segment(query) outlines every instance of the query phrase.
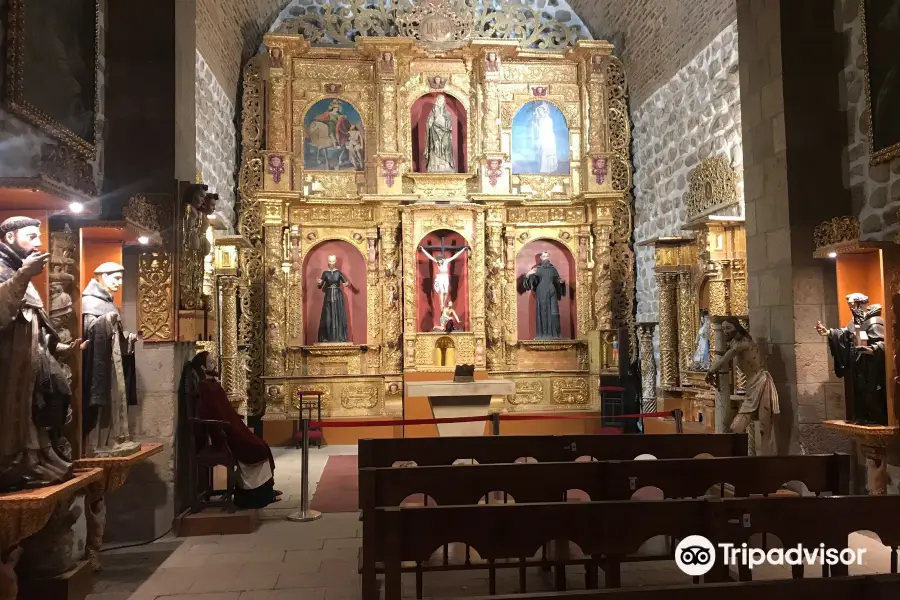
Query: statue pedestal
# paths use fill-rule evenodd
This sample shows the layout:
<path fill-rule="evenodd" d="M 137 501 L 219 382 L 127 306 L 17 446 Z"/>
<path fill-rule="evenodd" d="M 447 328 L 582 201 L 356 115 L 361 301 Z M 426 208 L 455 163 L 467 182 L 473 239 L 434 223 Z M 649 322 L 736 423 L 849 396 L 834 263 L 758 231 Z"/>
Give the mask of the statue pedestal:
<path fill-rule="evenodd" d="M 56 577 L 40 579 L 21 578 L 18 583 L 19 587 L 18 600 L 82 600 L 90 594 L 93 586 L 92 568 L 89 561 L 80 561 L 69 571 Z"/>
<path fill-rule="evenodd" d="M 501 396 L 515 394 L 515 382 L 498 378 L 483 381 L 465 382 L 406 382 L 406 395 L 414 397 L 428 396 L 434 418 L 446 418 L 487 416 L 493 396 Z M 484 435 L 484 421 L 460 423 L 438 423 L 437 427 L 440 437 L 473 436 Z"/>
<path fill-rule="evenodd" d="M 85 551 L 85 557 L 94 571 L 99 571 L 101 567 L 99 555 L 106 523 L 105 495 L 114 491 L 123 485 L 132 467 L 163 451 L 163 444 L 159 443 L 140 444 L 136 452 L 124 457 L 83 458 L 75 461 L 74 465 L 76 469 L 92 469 L 101 473 L 98 481 L 89 487 L 85 510 L 88 532 Z"/>
<path fill-rule="evenodd" d="M 839 431 L 848 436 L 861 446 L 862 452 L 866 458 L 867 474 L 867 488 L 869 495 L 886 495 L 888 482 L 886 453 L 888 445 L 895 439 L 900 431 L 900 426 L 864 425 L 859 425 L 843 421 L 833 420 L 824 422 L 825 426 Z"/>

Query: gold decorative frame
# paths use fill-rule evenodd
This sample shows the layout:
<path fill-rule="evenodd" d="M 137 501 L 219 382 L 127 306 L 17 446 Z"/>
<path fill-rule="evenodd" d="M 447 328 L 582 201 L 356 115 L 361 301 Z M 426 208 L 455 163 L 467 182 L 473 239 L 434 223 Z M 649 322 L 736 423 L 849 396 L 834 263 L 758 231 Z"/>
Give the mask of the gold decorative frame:
<path fill-rule="evenodd" d="M 815 228 L 813 234 L 813 240 L 815 245 L 814 258 L 828 258 L 846 252 L 850 252 L 860 249 L 860 241 L 861 229 L 859 221 L 856 217 L 837 217 L 822 223 Z"/>
<path fill-rule="evenodd" d="M 861 39 L 863 54 L 863 68 L 864 84 L 866 97 L 867 133 L 870 156 L 870 164 L 875 165 L 889 161 L 900 156 L 900 140 L 877 151 L 874 146 L 874 138 L 871 93 L 869 59 L 869 52 L 867 34 L 866 6 L 867 0 L 859 0 L 859 7 L 861 34 Z"/>
<path fill-rule="evenodd" d="M 723 210 L 738 204 L 737 175 L 731 166 L 729 160 L 721 156 L 717 156 L 702 160 L 691 172 L 688 191 L 686 195 L 688 210 L 688 221 L 691 222 L 714 213 L 719 213 Z"/>
<path fill-rule="evenodd" d="M 85 140 L 66 126 L 38 108 L 27 99 L 24 87 L 25 72 L 27 67 L 24 54 L 26 39 L 27 5 L 29 0 L 9 0 L 7 31 L 7 76 L 5 88 L 5 103 L 12 113 L 34 125 L 50 136 L 58 140 L 89 161 L 95 157 L 97 149 L 97 120 L 100 110 L 100 80 L 98 76 L 101 67 L 100 54 L 100 0 L 93 0 L 95 12 L 94 26 L 93 107 L 92 140 Z"/>

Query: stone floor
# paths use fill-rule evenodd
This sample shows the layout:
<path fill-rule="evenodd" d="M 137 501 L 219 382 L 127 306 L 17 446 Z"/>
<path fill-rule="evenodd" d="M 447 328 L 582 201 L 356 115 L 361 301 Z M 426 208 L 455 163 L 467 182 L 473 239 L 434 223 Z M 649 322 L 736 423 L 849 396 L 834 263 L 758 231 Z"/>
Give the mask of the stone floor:
<path fill-rule="evenodd" d="M 286 493 L 283 501 L 262 512 L 263 520 L 257 532 L 246 535 L 181 538 L 168 537 L 148 545 L 102 553 L 104 569 L 95 576 L 95 586 L 88 600 L 353 600 L 358 599 L 357 553 L 361 543 L 361 527 L 356 513 L 327 514 L 319 521 L 308 523 L 288 522 L 283 517 L 296 510 L 300 502 L 300 453 L 291 449 L 275 449 L 277 487 Z M 469 573 L 428 573 L 423 580 L 425 598 L 446 598 L 487 595 L 487 572 Z M 622 576 L 623 586 L 659 585 L 691 582 L 672 562 L 624 564 Z M 853 534 L 850 547 L 867 549 L 862 567 L 851 567 L 851 573 L 889 573 L 889 550 L 865 534 Z M 314 491 L 329 455 L 355 453 L 355 447 L 333 447 L 310 452 L 310 494 Z M 501 571 L 497 577 L 499 593 L 516 593 L 518 586 L 517 571 Z M 536 571 L 529 571 L 528 592 L 552 590 L 552 579 Z M 753 570 L 756 579 L 790 578 L 788 568 L 766 566 Z M 572 567 L 568 580 L 571 589 L 583 588 L 583 578 Z M 414 579 L 404 582 L 405 597 L 414 598 Z M 816 576 L 820 569 L 807 566 L 807 576 Z"/>

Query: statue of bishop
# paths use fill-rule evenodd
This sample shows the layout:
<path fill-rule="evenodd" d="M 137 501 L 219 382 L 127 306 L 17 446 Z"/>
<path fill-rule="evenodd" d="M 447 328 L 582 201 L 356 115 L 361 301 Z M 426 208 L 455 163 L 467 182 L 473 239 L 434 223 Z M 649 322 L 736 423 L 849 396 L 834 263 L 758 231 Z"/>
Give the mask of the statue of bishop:
<path fill-rule="evenodd" d="M 50 256 L 42 251 L 40 221 L 18 215 L 0 223 L 0 383 L 0 492 L 54 484 L 71 478 L 72 465 L 58 453 L 51 438 L 61 436 L 69 406 L 71 392 L 70 383 L 57 358 L 80 345 L 80 339 L 63 344 L 45 312 L 43 302 L 31 280 L 42 273 Z"/>
<path fill-rule="evenodd" d="M 124 332 L 119 311 L 113 301 L 113 295 L 122 285 L 124 267 L 116 263 L 109 262 L 99 265 L 94 272 L 95 278 L 89 282 L 82 294 L 82 325 L 87 346 L 83 353 L 82 401 L 84 406 L 83 433 L 87 455 L 93 457 L 109 457 L 124 456 L 137 452 L 141 446 L 133 441 L 129 426 L 128 406 L 137 406 L 135 356 L 136 334 Z"/>

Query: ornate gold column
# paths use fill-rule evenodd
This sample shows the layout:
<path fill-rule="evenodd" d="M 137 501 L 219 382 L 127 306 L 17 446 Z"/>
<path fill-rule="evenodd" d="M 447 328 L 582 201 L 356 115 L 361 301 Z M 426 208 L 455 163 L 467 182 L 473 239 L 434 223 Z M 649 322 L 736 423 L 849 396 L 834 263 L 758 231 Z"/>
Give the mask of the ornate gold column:
<path fill-rule="evenodd" d="M 284 376 L 284 363 L 286 312 L 286 298 L 285 289 L 286 271 L 283 267 L 284 252 L 283 203 L 279 200 L 260 200 L 263 215 L 264 235 L 264 248 L 263 265 L 266 291 L 265 342 L 264 372 L 268 376 Z"/>
<path fill-rule="evenodd" d="M 237 312 L 236 277 L 222 276 L 219 280 L 221 299 L 220 307 L 221 313 L 219 326 L 221 334 L 221 375 L 223 386 L 230 401 L 234 402 L 239 396 L 246 397 L 246 390 L 237 389 L 239 362 L 237 336 Z"/>
<path fill-rule="evenodd" d="M 502 55 L 500 47 L 485 47 L 478 57 L 480 80 L 478 89 L 481 111 L 481 147 L 483 155 L 481 160 L 482 180 L 481 190 L 487 194 L 510 194 L 510 173 L 507 156 L 502 152 L 501 144 L 500 107 L 500 89 Z"/>
<path fill-rule="evenodd" d="M 658 406 L 657 402 L 656 385 L 657 375 L 653 344 L 654 330 L 657 323 L 639 323 L 638 332 L 642 385 L 641 412 L 645 413 L 656 412 Z"/>
<path fill-rule="evenodd" d="M 608 103 L 611 116 L 619 116 L 621 108 L 617 102 L 609 102 L 611 97 L 624 99 L 624 81 L 620 82 L 619 77 L 624 75 L 616 59 L 611 55 L 613 47 L 608 42 L 579 40 L 576 45 L 575 52 L 580 54 L 579 77 L 582 88 L 582 100 L 586 105 L 582 115 L 581 129 L 584 133 L 580 150 L 583 158 L 582 178 L 584 189 L 590 192 L 596 192 L 609 188 L 610 148 L 610 129 L 607 117 L 607 109 Z M 617 88 L 609 95 L 608 84 Z M 621 94 L 617 93 L 621 87 Z"/>
<path fill-rule="evenodd" d="M 474 216 L 474 238 L 470 245 L 470 250 L 475 259 L 470 265 L 470 274 L 473 290 L 485 290 L 485 262 L 479 262 L 479 252 L 482 257 L 485 250 L 482 246 L 485 239 L 485 211 L 479 211 Z M 475 358 L 474 363 L 477 368 L 486 368 L 485 345 L 485 296 L 477 293 L 470 297 L 470 307 L 472 318 L 472 329 L 475 336 Z"/>
<path fill-rule="evenodd" d="M 679 384 L 678 359 L 678 338 L 676 274 L 671 272 L 656 273 L 659 290 L 659 323 L 660 331 L 659 335 L 660 353 L 660 384 L 664 387 L 675 387 Z"/>
<path fill-rule="evenodd" d="M 682 381 L 684 381 L 686 371 L 690 370 L 692 357 L 694 352 L 694 343 L 696 335 L 695 319 L 694 315 L 697 310 L 696 303 L 692 293 L 692 280 L 690 271 L 683 271 L 678 273 L 678 321 L 679 343 L 679 367 Z"/>
<path fill-rule="evenodd" d="M 599 330 L 611 330 L 613 326 L 612 288 L 611 269 L 611 255 L 610 251 L 611 237 L 611 227 L 607 225 L 595 225 L 594 232 L 593 258 L 594 262 L 594 302 L 595 328 Z"/>
<path fill-rule="evenodd" d="M 382 373 L 400 373 L 402 369 L 402 335 L 403 312 L 402 307 L 403 289 L 401 281 L 402 273 L 402 254 L 398 247 L 400 218 L 396 204 L 380 206 L 380 217 L 379 222 L 381 271 L 383 275 L 382 316 L 381 358 Z"/>
<path fill-rule="evenodd" d="M 502 370 L 504 366 L 504 339 L 503 332 L 504 326 L 503 313 L 504 269 L 502 232 L 503 228 L 503 210 L 502 205 L 489 205 L 487 209 L 486 228 L 485 271 L 485 327 L 486 361 L 488 370 Z"/>
<path fill-rule="evenodd" d="M 504 336 L 506 347 L 506 362 L 508 370 L 515 370 L 517 366 L 517 353 L 518 347 L 516 278 L 515 267 L 515 237 L 517 233 L 515 227 L 507 226 L 505 234 L 506 250 L 506 262 L 505 267 L 506 281 L 504 299 Z"/>

